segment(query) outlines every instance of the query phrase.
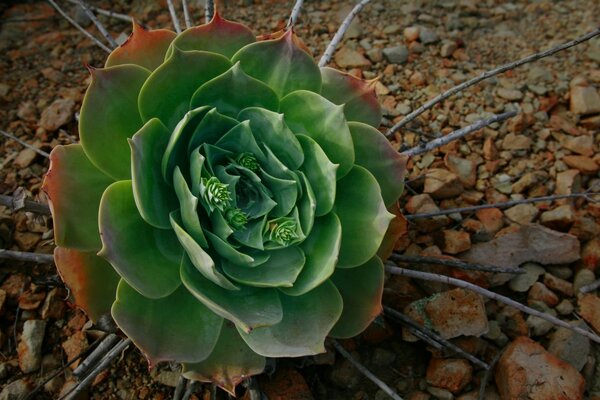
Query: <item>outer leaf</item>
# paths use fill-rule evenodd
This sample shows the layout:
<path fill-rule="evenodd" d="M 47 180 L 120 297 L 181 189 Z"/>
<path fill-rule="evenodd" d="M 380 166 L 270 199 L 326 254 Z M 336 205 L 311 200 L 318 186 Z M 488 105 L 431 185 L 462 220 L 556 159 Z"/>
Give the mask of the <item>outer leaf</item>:
<path fill-rule="evenodd" d="M 262 82 L 247 75 L 240 67 L 239 62 L 231 68 L 221 75 L 202 85 L 194 94 L 191 100 L 190 107 L 193 108 L 206 105 L 214 107 L 221 113 L 227 116 L 235 118 L 242 109 L 249 107 L 260 107 L 269 110 L 277 111 L 279 107 L 279 101 L 278 97 L 272 89 Z"/>
<path fill-rule="evenodd" d="M 399 206 L 398 201 L 388 208 L 389 211 L 396 216 L 391 222 L 380 246 L 377 252 L 377 256 L 384 261 L 388 259 L 392 254 L 399 239 L 404 236 L 408 235 L 408 222 L 401 212 Z"/>
<path fill-rule="evenodd" d="M 395 217 L 386 210 L 377 181 L 367 170 L 359 166 L 354 166 L 351 172 L 338 182 L 338 190 L 334 210 L 340 219 L 342 230 L 342 237 L 339 262 L 338 267 L 343 268 L 355 267 L 364 264 L 375 255 L 382 241 L 390 222 Z"/>
<path fill-rule="evenodd" d="M 190 140 L 188 146 L 188 152 L 190 152 L 194 149 L 205 143 L 213 145 L 223 136 L 237 125 L 239 123 L 234 119 L 221 114 L 214 108 L 207 113 L 198 126 Z"/>
<path fill-rule="evenodd" d="M 169 130 L 173 129 L 189 109 L 190 100 L 193 94 L 201 85 L 224 72 L 232 66 L 229 60 L 218 54 L 195 51 L 183 51 L 175 49 L 173 55 L 152 73 L 143 86 L 139 94 L 138 105 L 144 123 L 155 117 L 160 119 Z"/>
<path fill-rule="evenodd" d="M 174 233 L 169 230 L 157 229 L 146 223 L 139 214 L 134 201 L 131 181 L 120 181 L 114 183 L 106 189 L 100 203 L 99 225 L 102 238 L 103 248 L 98 254 L 108 260 L 127 283 L 143 295 L 150 298 L 159 298 L 167 296 L 177 289 L 181 284 L 178 273 L 182 250 Z"/>
<path fill-rule="evenodd" d="M 264 369 L 266 362 L 265 358 L 252 351 L 241 338 L 234 326 L 231 322 L 226 321 L 221 330 L 220 336 L 214 349 L 210 356 L 202 362 L 192 364 L 184 363 L 182 371 L 183 376 L 191 380 L 215 383 L 235 397 L 235 387 L 245 379 L 250 376 L 260 374 Z"/>
<path fill-rule="evenodd" d="M 130 152 L 126 142 L 143 124 L 137 107 L 137 95 L 151 72 L 139 66 L 129 64 L 111 67 L 104 69 L 91 69 L 92 81 L 85 95 L 80 114 L 79 127 L 81 144 L 91 162 L 108 175 L 116 179 L 129 179 L 131 175 L 130 170 Z"/>
<path fill-rule="evenodd" d="M 328 281 L 302 296 L 292 296 L 280 295 L 283 312 L 283 319 L 276 325 L 256 329 L 249 333 L 238 330 L 245 341 L 256 353 L 268 357 L 294 357 L 318 354 L 325 352 L 324 343 L 325 338 L 340 316 L 342 311 L 342 298 L 333 284 Z"/>
<path fill-rule="evenodd" d="M 263 143 L 270 148 L 276 157 L 291 170 L 295 170 L 299 168 L 303 161 L 304 157 L 299 143 L 295 136 L 287 126 L 284 121 L 284 116 L 280 114 L 260 108 L 253 107 L 242 110 L 236 118 L 240 121 L 249 120 L 252 131 L 255 137 L 259 143 Z"/>
<path fill-rule="evenodd" d="M 160 299 L 153 300 L 142 296 L 122 279 L 118 285 L 117 298 L 112 308 L 112 314 L 117 324 L 145 355 L 153 366 L 160 361 L 198 362 L 207 358 L 215 348 L 223 323 L 223 319 L 215 314 L 192 296 L 183 286 L 168 296 Z"/>
<path fill-rule="evenodd" d="M 304 135 L 297 135 L 298 139 L 303 149 L 305 156 L 302 168 L 308 180 L 316 198 L 316 205 L 315 214 L 318 216 L 324 215 L 331 211 L 333 206 L 336 194 L 336 172 L 339 166 L 330 161 L 325 153 L 317 143 L 309 137 Z"/>
<path fill-rule="evenodd" d="M 329 335 L 337 338 L 348 338 L 356 336 L 366 329 L 371 322 L 383 311 L 382 304 L 382 299 L 384 280 L 384 269 L 381 260 L 376 256 L 359 267 L 348 269 L 336 269 L 331 279 L 339 291 L 343 299 L 344 308 L 340 318 Z"/>
<path fill-rule="evenodd" d="M 82 308 L 91 320 L 95 322 L 103 315 L 109 313 L 120 277 L 115 272 L 110 264 L 92 252 L 83 252 L 56 246 L 54 253 L 54 258 L 59 274 L 69 289 L 76 305 Z"/>
<path fill-rule="evenodd" d="M 246 286 L 241 286 L 239 291 L 226 290 L 207 279 L 196 269 L 186 257 L 182 262 L 181 271 L 181 280 L 188 290 L 198 299 L 217 314 L 232 321 L 244 331 L 249 331 L 262 326 L 268 326 L 278 323 L 282 318 L 282 306 L 276 289 L 266 288 L 253 288 Z"/>
<path fill-rule="evenodd" d="M 174 45 L 182 50 L 199 50 L 221 54 L 228 58 L 230 58 L 241 48 L 255 41 L 254 34 L 244 25 L 223 19 L 216 10 L 212 19 L 209 23 L 188 29 L 181 33 L 174 42 Z"/>
<path fill-rule="evenodd" d="M 213 259 L 204 250 L 181 226 L 178 214 L 175 212 L 171 214 L 171 223 L 176 235 L 187 254 L 191 262 L 204 277 L 223 288 L 229 290 L 238 290 L 238 287 L 236 286 L 217 270 Z"/>
<path fill-rule="evenodd" d="M 236 53 L 231 60 L 235 63 L 239 61 L 243 70 L 249 75 L 264 82 L 276 92 L 281 98 L 291 92 L 302 89 L 319 93 L 321 89 L 321 77 L 319 69 L 312 57 L 294 43 L 292 29 L 278 39 L 262 41 L 247 45 Z"/>
<path fill-rule="evenodd" d="M 178 207 L 178 203 L 173 191 L 163 178 L 161 171 L 161 161 L 168 142 L 170 133 L 158 119 L 154 118 L 147 122 L 133 137 L 129 142 L 131 149 L 131 161 L 132 181 L 134 198 L 139 212 L 144 220 L 155 227 L 164 229 L 170 228 L 169 213 Z"/>
<path fill-rule="evenodd" d="M 261 287 L 291 287 L 305 264 L 305 257 L 303 251 L 297 247 L 293 246 L 287 248 L 270 252 L 270 258 L 264 263 L 256 267 L 252 267 L 236 265 L 225 261 L 223 263 L 223 271 L 230 277 L 238 282 L 252 286 Z"/>
<path fill-rule="evenodd" d="M 392 147 L 388 140 L 376 129 L 368 125 L 357 122 L 348 123 L 354 144 L 355 154 L 355 163 L 367 169 L 378 181 L 385 204 L 389 207 L 398 200 L 403 191 L 406 168 L 407 157 L 402 155 Z"/>
<path fill-rule="evenodd" d="M 81 145 L 56 146 L 50 154 L 50 168 L 44 179 L 43 189 L 48 194 L 54 222 L 54 233 L 56 245 L 81 250 L 98 250 L 101 246 L 101 242 L 98 227 L 98 208 L 103 191 L 113 181 L 93 165 L 86 156 Z"/>
<path fill-rule="evenodd" d="M 344 116 L 342 106 L 335 105 L 319 95 L 308 91 L 298 91 L 290 94 L 280 101 L 280 110 L 284 114 L 286 122 L 295 134 L 303 134 L 310 137 L 317 142 L 331 161 L 339 166 L 337 173 L 338 180 L 348 173 L 354 164 L 354 148 L 351 135 Z"/>
<path fill-rule="evenodd" d="M 338 258 L 342 233 L 342 229 L 339 219 L 335 213 L 331 212 L 325 216 L 316 219 L 314 227 L 311 233 L 301 246 L 306 256 L 306 262 L 302 271 L 291 288 L 280 288 L 286 295 L 295 296 L 302 295 L 310 291 L 320 285 L 330 277 L 334 271 Z"/>
<path fill-rule="evenodd" d="M 176 33 L 169 30 L 163 29 L 148 31 L 134 21 L 133 26 L 133 31 L 128 40 L 116 49 L 111 52 L 106 61 L 106 67 L 123 64 L 135 64 L 143 67 L 151 71 L 155 69 L 163 63 L 166 51 L 173 40 L 177 36 Z"/>
<path fill-rule="evenodd" d="M 337 105 L 344 105 L 344 113 L 348 121 L 356 121 L 371 125 L 376 128 L 380 125 L 382 117 L 382 111 L 380 106 L 372 83 L 355 77 L 347 73 L 328 67 L 322 67 L 321 72 L 323 85 L 321 95 Z"/>

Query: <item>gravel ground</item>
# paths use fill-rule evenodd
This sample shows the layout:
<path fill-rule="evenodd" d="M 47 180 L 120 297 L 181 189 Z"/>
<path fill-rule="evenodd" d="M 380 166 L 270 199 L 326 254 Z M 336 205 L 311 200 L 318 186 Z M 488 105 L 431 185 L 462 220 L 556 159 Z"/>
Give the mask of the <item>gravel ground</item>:
<path fill-rule="evenodd" d="M 575 48 L 496 77 L 452 97 L 421 116 L 392 139 L 399 149 L 406 149 L 489 116 L 513 109 L 521 111 L 515 119 L 483 129 L 462 140 L 410 160 L 406 193 L 400 203 L 406 215 L 472 205 L 600 189 L 600 93 L 600 40 L 596 38 Z M 379 78 L 376 89 L 385 110 L 382 132 L 438 93 L 486 70 L 574 38 L 598 27 L 600 12 L 595 0 L 568 1 L 373 0 L 353 23 L 331 64 L 367 79 Z M 523 267 L 526 273 L 517 277 L 467 272 L 436 265 L 414 265 L 415 269 L 444 274 L 474 282 L 544 312 L 600 332 L 600 299 L 595 291 L 583 296 L 578 289 L 597 279 L 595 272 L 600 265 L 600 206 L 585 199 L 572 199 L 413 220 L 395 247 L 401 254 L 451 257 L 510 268 Z M 390 275 L 383 303 L 412 317 L 488 364 L 496 362 L 483 399 L 600 399 L 600 347 L 584 337 L 462 289 Z M 46 2 L 2 2 L 0 12 L 0 127 L 48 153 L 55 145 L 77 141 L 76 115 L 90 77 L 84 65 L 101 66 L 106 55 L 66 23 Z M 53 266 L 0 261 L 0 400 L 18 398 L 12 395 L 29 391 L 95 340 L 99 333 L 70 302 Z M 358 360 L 407 399 L 476 399 L 485 370 L 443 348 L 425 345 L 388 316 L 378 318 L 362 336 L 342 343 Z M 387 396 L 332 350 L 322 356 L 280 361 L 257 381 L 269 399 L 383 399 Z M 81 398 L 102 399 L 169 399 L 178 378 L 170 365 L 149 371 L 140 353 L 131 349 Z M 32 200 L 47 202 L 40 188 L 48 160 L 13 141 L 0 138 L 0 194 L 22 193 Z M 53 246 L 50 218 L 0 207 L 0 248 L 51 254 Z M 349 1 L 307 1 L 295 31 L 318 58 L 351 6 Z M 223 16 L 249 25 L 258 35 L 284 28 L 293 2 L 272 0 L 223 1 Z M 89 1 L 96 6 L 130 14 L 153 29 L 170 25 L 165 1 Z M 55 399 L 74 382 L 69 369 L 45 385 L 36 398 Z M 116 38 L 126 39 L 130 26 L 114 20 L 103 20 Z M 199 387 L 192 398 L 210 399 L 209 387 Z M 66 7 L 82 23 L 87 22 L 80 11 Z M 191 5 L 198 22 L 204 11 Z"/>

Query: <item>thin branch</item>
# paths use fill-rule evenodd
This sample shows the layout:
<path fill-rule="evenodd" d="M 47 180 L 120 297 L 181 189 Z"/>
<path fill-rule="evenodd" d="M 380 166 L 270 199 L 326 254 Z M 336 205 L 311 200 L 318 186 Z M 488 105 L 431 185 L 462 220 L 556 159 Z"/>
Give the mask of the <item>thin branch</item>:
<path fill-rule="evenodd" d="M 370 0 L 361 0 L 346 17 L 340 27 L 327 47 L 325 51 L 318 64 L 319 67 L 323 67 L 330 62 L 334 52 L 346 32 L 355 16 L 368 4 Z"/>
<path fill-rule="evenodd" d="M 112 47 L 113 49 L 119 46 L 117 43 L 104 26 L 96 17 L 90 9 L 88 4 L 83 0 L 78 0 L 78 3 L 88 17 L 94 24 L 98 29 L 103 36 Z"/>
<path fill-rule="evenodd" d="M 407 116 L 389 130 L 385 135 L 389 137 L 413 120 L 426 111 L 432 108 L 437 104 L 459 92 L 484 80 L 507 71 L 514 69 L 520 66 L 540 59 L 577 45 L 594 37 L 600 35 L 600 28 L 595 30 L 568 42 L 562 44 L 542 52 L 536 53 L 521 59 L 501 66 L 483 73 L 476 77 L 462 83 L 442 93 L 407 115 Z"/>
<path fill-rule="evenodd" d="M 14 135 L 10 133 L 3 130 L 0 130 L 0 134 L 17 142 L 23 146 L 32 150 L 46 158 L 49 158 L 49 153 L 46 152 L 20 139 Z"/>
<path fill-rule="evenodd" d="M 580 287 L 579 292 L 583 294 L 585 294 L 591 292 L 600 288 L 600 279 L 597 280 L 589 284 Z"/>
<path fill-rule="evenodd" d="M 111 363 L 131 344 L 131 339 L 123 339 L 116 346 L 111 349 L 97 366 L 80 382 L 68 391 L 60 400 L 75 400 L 79 394 L 92 383 L 95 378 L 104 370 L 108 368 Z"/>
<path fill-rule="evenodd" d="M 386 264 L 386 271 L 393 274 L 403 276 L 429 281 L 443 283 L 459 287 L 465 289 L 471 290 L 486 297 L 511 306 L 527 314 L 535 316 L 550 322 L 555 325 L 560 326 L 573 331 L 587 337 L 596 343 L 600 343 L 600 337 L 594 333 L 576 326 L 574 326 L 551 315 L 534 309 L 517 302 L 509 298 L 490 291 L 474 284 L 458 279 L 446 276 L 425 272 L 406 269 Z"/>
<path fill-rule="evenodd" d="M 87 5 L 90 9 L 98 14 L 106 16 L 106 17 L 118 19 L 127 22 L 131 22 L 132 18 L 131 16 L 124 14 L 119 13 L 109 10 L 102 9 L 91 5 Z M 66 0 L 69 2 L 73 4 L 79 4 L 79 0 Z"/>
<path fill-rule="evenodd" d="M 205 0 L 205 22 L 208 23 L 210 22 L 214 14 L 215 9 L 214 0 Z"/>
<path fill-rule="evenodd" d="M 46 264 L 53 263 L 55 258 L 50 254 L 44 254 L 29 252 L 24 252 L 0 249 L 0 259 L 6 259 L 18 261 L 31 262 L 41 264 Z"/>
<path fill-rule="evenodd" d="M 474 263 L 469 263 L 459 260 L 425 256 L 414 256 L 402 254 L 394 252 L 390 257 L 394 262 L 420 264 L 431 264 L 442 265 L 465 270 L 470 270 L 499 273 L 520 274 L 525 273 L 525 271 L 520 269 L 514 269 L 490 265 L 486 265 Z"/>
<path fill-rule="evenodd" d="M 193 25 L 193 23 L 191 19 L 187 3 L 187 0 L 182 0 L 182 6 L 184 15 L 184 19 L 186 26 L 188 29 L 192 27 Z"/>
<path fill-rule="evenodd" d="M 175 30 L 177 34 L 181 33 L 181 29 L 178 17 L 172 0 L 167 0 L 168 7 L 169 11 L 174 27 Z"/>
<path fill-rule="evenodd" d="M 174 394 L 173 395 L 172 400 L 182 400 L 182 397 L 188 382 L 186 378 L 182 375 L 179 378 L 177 385 L 174 390 Z"/>
<path fill-rule="evenodd" d="M 288 21 L 287 28 L 291 28 L 296 25 L 297 20 L 303 5 L 303 0 L 296 0 L 296 2 L 292 10 L 292 12 Z"/>
<path fill-rule="evenodd" d="M 418 330 L 438 343 L 448 348 L 455 353 L 486 370 L 489 368 L 489 365 L 479 359 L 471 354 L 465 351 L 456 345 L 442 337 L 426 327 L 421 325 L 406 315 L 400 312 L 385 306 L 384 307 L 385 313 L 399 320 L 403 324 Z"/>
<path fill-rule="evenodd" d="M 40 214 L 49 215 L 51 214 L 50 209 L 48 205 L 43 204 L 28 200 L 24 200 L 24 206 L 18 207 L 14 200 L 13 196 L 0 195 L 0 205 L 9 207 L 14 211 L 18 211 L 22 210 L 24 211 L 28 211 Z"/>
<path fill-rule="evenodd" d="M 456 130 L 444 136 L 419 145 L 401 153 L 402 154 L 408 156 L 416 156 L 443 146 L 451 142 L 459 139 L 471 133 L 481 129 L 496 122 L 501 122 L 509 118 L 513 117 L 518 113 L 515 111 L 511 111 L 496 115 L 488 119 L 483 119 L 478 121 L 473 124 Z"/>
<path fill-rule="evenodd" d="M 443 215 L 447 215 L 457 213 L 470 212 L 483 209 L 498 208 L 507 208 L 515 205 L 541 202 L 572 198 L 577 198 L 582 197 L 592 202 L 597 202 L 591 196 L 600 194 L 600 193 L 590 192 L 584 192 L 582 193 L 576 193 L 561 195 L 555 195 L 531 198 L 491 204 L 486 204 L 457 208 L 442 210 L 434 212 L 406 215 L 405 216 L 406 220 L 411 220 L 434 217 Z"/>
<path fill-rule="evenodd" d="M 111 53 L 111 49 L 109 48 L 94 36 L 86 30 L 74 20 L 63 10 L 58 5 L 54 0 L 47 0 L 49 4 L 51 4 L 67 21 L 87 37 L 95 44 L 101 48 L 108 53 Z"/>
<path fill-rule="evenodd" d="M 105 356 L 116 344 L 120 339 L 116 334 L 112 333 L 107 335 L 103 340 L 89 356 L 84 359 L 80 364 L 73 372 L 75 376 L 79 377 L 83 376 Z"/>
<path fill-rule="evenodd" d="M 351 354 L 346 351 L 336 340 L 332 340 L 332 344 L 339 353 L 357 368 L 360 372 L 368 378 L 393 399 L 396 400 L 404 400 L 398 394 L 385 383 L 378 378 L 364 366 L 354 359 Z"/>
<path fill-rule="evenodd" d="M 504 350 L 498 352 L 486 370 L 481 380 L 480 385 L 478 397 L 478 400 L 484 400 L 485 396 L 485 390 L 488 382 L 491 377 L 493 370 L 495 366 L 499 360 Z"/>

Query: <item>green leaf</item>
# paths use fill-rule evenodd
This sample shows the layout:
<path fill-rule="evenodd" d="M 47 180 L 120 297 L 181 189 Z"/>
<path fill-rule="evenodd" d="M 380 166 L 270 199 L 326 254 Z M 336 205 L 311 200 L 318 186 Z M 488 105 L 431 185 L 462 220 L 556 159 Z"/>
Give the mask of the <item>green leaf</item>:
<path fill-rule="evenodd" d="M 265 262 L 269 258 L 265 255 L 255 259 L 255 258 L 238 250 L 231 244 L 208 231 L 204 231 L 209 240 L 214 250 L 222 257 L 230 262 L 238 265 L 255 266 L 259 265 Z"/>
<path fill-rule="evenodd" d="M 177 37 L 173 44 L 178 48 L 182 50 L 198 50 L 221 54 L 229 59 L 240 49 L 256 40 L 254 34 L 244 25 L 226 20 L 221 17 L 215 8 L 215 14 L 209 23 L 190 28 L 186 30 Z"/>
<path fill-rule="evenodd" d="M 302 195 L 298 203 L 299 220 L 303 231 L 306 236 L 310 234 L 315 220 L 316 200 L 313 190 L 305 174 L 300 171 L 297 172 L 301 179 Z"/>
<path fill-rule="evenodd" d="M 292 39 L 292 29 L 276 40 L 267 40 L 249 44 L 238 51 L 232 58 L 232 62 L 240 62 L 243 70 L 249 75 L 264 82 L 276 92 L 279 97 L 283 97 L 289 93 L 298 90 L 308 90 L 318 93 L 321 89 L 321 75 L 317 65 L 311 56 L 297 46 Z"/>
<path fill-rule="evenodd" d="M 249 221 L 245 228 L 239 231 L 233 232 L 233 238 L 243 245 L 256 249 L 260 250 L 264 250 L 263 241 L 263 234 L 264 228 L 266 221 L 266 215 L 261 218 Z"/>
<path fill-rule="evenodd" d="M 266 359 L 252 351 L 241 338 L 234 326 L 230 322 L 226 321 L 223 325 L 218 341 L 213 351 L 209 357 L 200 363 L 184 363 L 182 370 L 183 376 L 191 380 L 214 383 L 235 397 L 235 387 L 250 376 L 259 374 L 263 371 L 266 364 Z"/>
<path fill-rule="evenodd" d="M 369 325 L 382 311 L 382 299 L 384 280 L 384 268 L 380 259 L 376 256 L 359 267 L 348 269 L 336 269 L 331 279 L 341 294 L 344 306 L 342 315 L 329 335 L 336 338 L 350 338 L 356 336 L 366 329 Z"/>
<path fill-rule="evenodd" d="M 129 64 L 111 67 L 104 69 L 91 69 L 92 82 L 86 92 L 81 109 L 79 123 L 80 140 L 86 154 L 92 163 L 106 174 L 117 180 L 130 178 L 130 151 L 126 142 L 143 124 L 138 108 L 137 95 L 151 73 L 147 70 L 139 66 Z"/>
<path fill-rule="evenodd" d="M 247 75 L 240 67 L 238 62 L 234 66 L 224 73 L 205 83 L 196 91 L 192 97 L 190 105 L 191 108 L 206 105 L 214 107 L 222 114 L 235 118 L 242 109 L 249 107 L 259 107 L 269 110 L 277 111 L 279 107 L 279 99 L 273 90 L 268 86 L 262 82 Z"/>
<path fill-rule="evenodd" d="M 176 166 L 181 168 L 185 168 L 185 163 L 188 159 L 188 143 L 196 130 L 200 122 L 209 111 L 209 107 L 199 107 L 186 113 L 176 126 L 169 138 L 168 144 L 163 156 L 161 164 L 161 170 L 165 181 L 170 182 Z"/>
<path fill-rule="evenodd" d="M 121 45 L 110 53 L 106 62 L 106 67 L 124 64 L 135 64 L 143 67 L 151 71 L 155 69 L 164 62 L 165 54 L 171 43 L 176 36 L 176 33 L 165 29 L 160 29 L 149 31 L 145 29 L 137 23 L 133 22 L 133 31 L 129 38 Z"/>
<path fill-rule="evenodd" d="M 160 163 L 168 142 L 170 133 L 158 119 L 154 118 L 147 122 L 129 141 L 131 152 L 131 165 L 133 192 L 135 201 L 140 214 L 145 221 L 155 227 L 165 229 L 170 229 L 169 214 L 172 210 L 177 209 L 178 202 L 170 186 L 165 182 L 161 173 Z"/>
<path fill-rule="evenodd" d="M 324 342 L 326 337 L 342 313 L 342 298 L 333 284 L 328 281 L 302 296 L 287 296 L 282 293 L 280 294 L 283 311 L 283 319 L 276 325 L 258 328 L 248 333 L 238 330 L 243 338 L 253 351 L 267 357 L 295 357 L 319 354 L 325 352 Z"/>
<path fill-rule="evenodd" d="M 48 194 L 53 217 L 54 236 L 56 245 L 84 251 L 98 250 L 102 246 L 98 226 L 98 209 L 103 191 L 114 181 L 96 168 L 86 156 L 81 145 L 75 144 L 64 146 L 56 146 L 50 154 L 50 168 L 44 179 L 43 189 Z"/>
<path fill-rule="evenodd" d="M 355 267 L 364 264 L 375 255 L 382 241 L 390 222 L 395 216 L 388 212 L 383 201 L 377 180 L 367 170 L 359 166 L 354 166 L 350 173 L 340 180 L 337 187 L 338 191 L 334 209 L 340 220 L 342 228 L 342 237 L 339 262 L 338 267 L 343 268 Z"/>
<path fill-rule="evenodd" d="M 234 119 L 221 114 L 213 107 L 205 116 L 200 123 L 189 141 L 188 152 L 189 152 L 203 144 L 214 144 L 223 136 L 237 125 L 239 123 Z"/>
<path fill-rule="evenodd" d="M 154 71 L 146 81 L 139 93 L 138 106 L 144 123 L 155 117 L 160 119 L 169 130 L 173 129 L 189 109 L 190 100 L 193 94 L 201 85 L 224 72 L 232 66 L 229 60 L 222 56 L 217 54 L 198 51 L 183 51 L 175 49 L 173 55 Z"/>
<path fill-rule="evenodd" d="M 198 198 L 192 194 L 186 181 L 178 167 L 175 168 L 173 183 L 180 205 L 180 214 L 183 225 L 187 233 L 201 246 L 208 247 L 208 243 L 203 233 L 198 214 L 197 208 L 198 202 Z M 171 221 L 169 221 L 169 226 L 171 227 Z"/>
<path fill-rule="evenodd" d="M 373 81 L 369 82 L 355 77 L 347 73 L 328 67 L 322 67 L 321 72 L 323 85 L 322 86 L 321 95 L 337 105 L 344 105 L 344 113 L 348 121 L 353 121 L 362 122 L 377 128 L 381 123 L 382 115 L 382 111 L 375 92 Z"/>
<path fill-rule="evenodd" d="M 242 266 L 233 264 L 226 261 L 223 262 L 223 269 L 226 274 L 234 280 L 243 284 L 258 287 L 291 287 L 305 263 L 305 257 L 303 251 L 296 246 L 291 246 L 287 248 L 268 252 L 270 258 L 264 263 L 255 267 Z"/>
<path fill-rule="evenodd" d="M 262 170 L 262 179 L 266 187 L 270 190 L 273 195 L 273 199 L 277 204 L 270 212 L 270 217 L 280 217 L 289 214 L 296 204 L 298 195 L 298 183 L 294 180 L 290 180 L 280 179 L 272 176 Z"/>
<path fill-rule="evenodd" d="M 243 110 L 238 114 L 237 119 L 240 121 L 249 120 L 251 129 L 258 143 L 262 143 L 272 150 L 276 157 L 290 169 L 295 170 L 299 168 L 303 161 L 303 155 L 301 146 L 295 136 L 285 123 L 283 114 L 276 113 L 271 111 L 260 108 L 251 107 Z"/>
<path fill-rule="evenodd" d="M 200 191 L 200 185 L 202 176 L 202 172 L 204 167 L 205 157 L 200 153 L 200 149 L 198 146 L 190 155 L 190 170 L 191 188 L 191 192 L 194 196 L 198 196 Z"/>
<path fill-rule="evenodd" d="M 318 217 L 324 215 L 331 211 L 335 200 L 336 192 L 336 173 L 338 166 L 330 161 L 325 153 L 317 143 L 309 137 L 304 135 L 297 135 L 298 139 L 303 149 L 305 157 L 302 169 L 306 176 L 314 193 L 316 201 L 316 206 L 315 213 Z"/>
<path fill-rule="evenodd" d="M 296 91 L 283 98 L 280 103 L 280 110 L 284 114 L 286 123 L 294 133 L 309 136 L 319 144 L 332 163 L 339 164 L 336 177 L 339 179 L 348 173 L 354 164 L 354 148 L 351 135 L 343 112 L 343 107 L 334 104 L 317 94 L 309 91 Z"/>
<path fill-rule="evenodd" d="M 302 271 L 291 288 L 279 288 L 286 294 L 292 296 L 302 295 L 310 291 L 324 282 L 333 274 L 338 258 L 341 240 L 342 230 L 339 218 L 332 212 L 322 217 L 316 219 L 314 227 L 311 233 L 301 245 L 306 257 L 306 262 Z"/>
<path fill-rule="evenodd" d="M 384 135 L 374 128 L 368 125 L 357 122 L 352 122 L 348 124 L 351 132 L 355 150 L 355 163 L 367 169 L 375 177 L 379 184 L 384 202 L 388 207 L 398 200 L 403 191 L 406 168 L 407 157 L 402 155 L 394 149 Z"/>
<path fill-rule="evenodd" d="M 263 326 L 268 326 L 278 323 L 282 318 L 282 309 L 280 300 L 276 289 L 268 288 L 254 288 L 242 285 L 238 291 L 230 291 L 219 286 L 204 277 L 191 263 L 188 259 L 184 258 L 181 268 L 181 279 L 186 288 L 198 299 L 214 312 L 222 317 L 232 321 L 244 331 L 248 331 Z"/>
<path fill-rule="evenodd" d="M 249 121 L 243 121 L 233 128 L 217 141 L 216 146 L 222 149 L 227 150 L 235 154 L 238 154 L 246 152 L 253 154 L 260 162 L 265 163 L 265 155 L 259 147 L 251 130 Z"/>
<path fill-rule="evenodd" d="M 181 284 L 178 273 L 182 250 L 174 233 L 170 230 L 157 229 L 146 223 L 139 214 L 134 201 L 131 181 L 118 181 L 109 186 L 104 193 L 100 202 L 99 225 L 103 246 L 98 255 L 108 260 L 127 283 L 143 295 L 150 298 L 159 298 L 167 296 L 177 289 Z"/>
<path fill-rule="evenodd" d="M 82 308 L 90 319 L 96 323 L 101 316 L 109 313 L 116 293 L 116 289 L 120 278 L 110 264 L 93 252 L 86 252 L 60 247 L 56 247 L 54 251 L 54 258 L 56 266 L 61 278 L 65 283 L 74 299 L 75 305 Z"/>
<path fill-rule="evenodd" d="M 116 300 L 112 308 L 112 315 L 120 329 L 130 338 L 149 360 L 152 366 L 162 361 L 198 362 L 206 359 L 212 352 L 218 340 L 223 323 L 223 319 L 215 314 L 196 299 L 182 286 L 170 295 L 160 299 L 150 299 L 141 295 L 122 279 L 118 287 Z"/>
<path fill-rule="evenodd" d="M 227 290 L 235 291 L 240 289 L 235 285 L 226 277 L 218 271 L 213 259 L 211 257 L 181 226 L 180 217 L 176 211 L 170 214 L 171 220 L 171 224 L 179 241 L 183 247 L 190 261 L 194 266 L 205 278 Z"/>

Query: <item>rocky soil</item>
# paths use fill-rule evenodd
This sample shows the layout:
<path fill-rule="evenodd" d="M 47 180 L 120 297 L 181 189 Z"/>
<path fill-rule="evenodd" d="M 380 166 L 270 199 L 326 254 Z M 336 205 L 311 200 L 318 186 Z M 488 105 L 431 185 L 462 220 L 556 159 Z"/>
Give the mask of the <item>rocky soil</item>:
<path fill-rule="evenodd" d="M 600 189 L 600 39 L 596 38 L 575 48 L 488 80 L 453 97 L 421 116 L 393 139 L 398 149 L 406 149 L 496 113 L 516 109 L 521 113 L 514 119 L 487 128 L 433 152 L 411 159 L 402 209 L 407 215 L 465 206 Z M 358 338 L 341 342 L 347 350 L 406 399 L 478 399 L 481 382 L 489 380 L 481 399 L 600 399 L 600 347 L 584 337 L 463 289 L 390 275 L 383 300 L 388 307 L 402 311 L 486 363 L 496 363 L 491 377 L 479 366 L 445 349 L 426 345 L 392 319 L 380 317 Z M 566 1 L 373 0 L 354 22 L 331 63 L 360 77 L 379 78 L 376 88 L 386 113 L 382 131 L 439 92 L 491 68 L 597 29 L 600 13 L 595 0 Z M 472 273 L 435 265 L 416 265 L 411 268 L 453 276 L 471 281 L 574 324 L 600 332 L 600 299 L 596 290 L 583 295 L 578 289 L 596 280 L 600 260 L 600 204 L 578 198 L 412 220 L 395 248 L 402 254 L 454 257 L 464 260 L 526 270 L 522 275 Z M 74 29 L 43 1 L 3 2 L 0 7 L 0 127 L 48 153 L 55 145 L 77 141 L 77 114 L 89 77 L 84 65 L 102 66 L 105 54 Z M 19 399 L 93 343 L 100 333 L 79 310 L 73 308 L 53 266 L 0 260 L 0 400 Z M 279 362 L 257 381 L 270 400 L 347 399 L 386 399 L 386 395 L 331 349 L 326 355 Z M 149 371 L 139 352 L 129 348 L 110 370 L 98 377 L 84 399 L 163 399 L 171 397 L 179 376 L 168 364 Z M 48 159 L 4 137 L 0 141 L 0 193 L 47 202 L 40 188 Z M 0 206 L 0 248 L 45 253 L 54 250 L 50 218 Z M 307 1 L 296 29 L 317 58 L 351 7 L 345 0 Z M 283 28 L 294 2 L 281 0 L 223 1 L 223 16 L 250 25 L 258 34 Z M 92 5 L 132 15 L 152 28 L 171 25 L 165 1 L 90 1 Z M 74 383 L 70 367 L 43 386 L 34 398 L 57 399 Z M 103 19 L 114 36 L 124 41 L 131 27 L 122 21 Z M 61 1 L 91 33 L 98 34 L 80 11 Z M 209 387 L 199 387 L 192 399 L 210 399 Z M 196 22 L 202 18 L 202 7 L 190 1 Z"/>

